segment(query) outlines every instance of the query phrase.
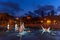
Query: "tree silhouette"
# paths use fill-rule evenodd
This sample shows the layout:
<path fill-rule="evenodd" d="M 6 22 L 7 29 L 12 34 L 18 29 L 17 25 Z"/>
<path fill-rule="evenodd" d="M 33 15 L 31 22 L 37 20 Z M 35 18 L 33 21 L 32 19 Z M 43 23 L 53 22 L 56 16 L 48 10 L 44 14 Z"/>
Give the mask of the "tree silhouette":
<path fill-rule="evenodd" d="M 34 12 L 42 17 L 44 17 L 46 14 L 48 17 L 48 12 L 50 16 L 50 13 L 54 15 L 55 14 L 54 11 L 55 11 L 54 8 L 55 10 L 54 6 L 50 5 L 46 5 L 44 6 L 43 6 L 36 10 Z"/>

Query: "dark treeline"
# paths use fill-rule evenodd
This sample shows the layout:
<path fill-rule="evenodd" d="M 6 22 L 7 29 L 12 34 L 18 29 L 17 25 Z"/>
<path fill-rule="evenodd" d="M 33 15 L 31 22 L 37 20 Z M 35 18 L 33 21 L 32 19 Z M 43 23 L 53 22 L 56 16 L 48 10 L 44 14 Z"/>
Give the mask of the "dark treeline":
<path fill-rule="evenodd" d="M 59 10 L 60 12 L 60 5 L 57 9 L 52 5 L 47 5 L 43 6 L 39 6 L 38 9 L 33 11 L 34 12 L 28 11 L 29 12 L 24 15 L 29 15 L 35 17 L 41 17 L 48 16 L 52 16 L 56 15 Z"/>

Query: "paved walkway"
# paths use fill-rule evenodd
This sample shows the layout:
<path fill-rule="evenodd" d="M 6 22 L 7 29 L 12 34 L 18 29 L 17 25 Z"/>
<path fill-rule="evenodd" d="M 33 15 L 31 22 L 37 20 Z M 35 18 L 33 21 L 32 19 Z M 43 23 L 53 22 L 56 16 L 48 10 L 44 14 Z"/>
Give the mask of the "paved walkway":
<path fill-rule="evenodd" d="M 52 35 L 48 33 L 45 33 L 41 35 L 41 32 L 37 31 L 35 32 L 27 33 L 21 37 L 21 40 L 60 40 L 60 31 L 56 31 L 56 35 Z M 0 40 L 20 40 L 20 37 L 17 36 L 18 33 L 14 32 L 12 33 L 0 32 Z"/>

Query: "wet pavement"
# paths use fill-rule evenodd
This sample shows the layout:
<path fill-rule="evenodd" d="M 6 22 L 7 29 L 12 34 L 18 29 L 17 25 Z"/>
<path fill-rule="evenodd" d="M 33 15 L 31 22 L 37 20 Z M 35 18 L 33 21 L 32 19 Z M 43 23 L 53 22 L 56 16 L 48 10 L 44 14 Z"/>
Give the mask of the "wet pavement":
<path fill-rule="evenodd" d="M 16 35 L 18 35 L 18 32 L 0 32 L 0 40 L 56 40 L 60 40 L 60 31 L 55 31 L 56 33 L 55 34 L 57 35 L 53 35 L 50 33 L 44 32 L 46 33 L 41 34 L 41 32 L 39 31 L 35 31 L 31 32 L 30 33 L 28 32 L 21 36 L 21 37 Z M 20 38 L 21 38 L 22 39 L 20 39 Z"/>

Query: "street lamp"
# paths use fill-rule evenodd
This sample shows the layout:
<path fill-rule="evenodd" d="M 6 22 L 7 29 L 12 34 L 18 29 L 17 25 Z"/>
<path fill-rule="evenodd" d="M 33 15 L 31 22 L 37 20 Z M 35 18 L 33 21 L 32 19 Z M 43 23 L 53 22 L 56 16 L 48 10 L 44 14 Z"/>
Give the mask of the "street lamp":
<path fill-rule="evenodd" d="M 43 20 L 41 20 L 41 23 L 43 23 Z"/>
<path fill-rule="evenodd" d="M 51 22 L 51 20 L 47 20 L 47 24 L 50 24 Z"/>
<path fill-rule="evenodd" d="M 56 20 L 52 21 L 55 23 L 53 24 L 56 24 Z"/>

